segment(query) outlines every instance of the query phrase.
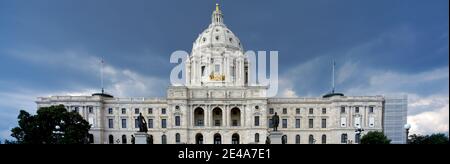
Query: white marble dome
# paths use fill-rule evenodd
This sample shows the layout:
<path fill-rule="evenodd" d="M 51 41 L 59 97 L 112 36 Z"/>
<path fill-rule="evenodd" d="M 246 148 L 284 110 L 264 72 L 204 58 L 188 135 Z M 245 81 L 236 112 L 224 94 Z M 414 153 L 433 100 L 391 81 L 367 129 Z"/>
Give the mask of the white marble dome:
<path fill-rule="evenodd" d="M 230 49 L 232 50 L 236 50 L 243 51 L 243 47 L 238 37 L 234 35 L 234 33 L 229 29 L 226 26 L 223 22 L 223 15 L 218 5 L 217 5 L 216 9 L 213 13 L 212 18 L 212 22 L 207 29 L 202 32 L 194 42 L 193 47 L 194 51 L 199 49 L 208 48 L 217 48 L 217 47 Z"/>

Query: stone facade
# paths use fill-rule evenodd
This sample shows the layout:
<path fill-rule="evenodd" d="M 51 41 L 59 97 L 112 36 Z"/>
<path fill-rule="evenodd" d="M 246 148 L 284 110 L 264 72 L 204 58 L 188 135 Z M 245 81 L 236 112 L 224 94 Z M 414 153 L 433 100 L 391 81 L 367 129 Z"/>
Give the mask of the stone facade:
<path fill-rule="evenodd" d="M 286 135 L 288 144 L 297 144 L 297 135 L 300 135 L 300 144 L 310 143 L 309 135 L 313 135 L 314 143 L 322 143 L 322 136 L 326 135 L 325 143 L 340 144 L 342 140 L 342 134 L 348 134 L 347 142 L 355 141 L 355 129 L 360 127 L 368 131 L 382 131 L 383 97 L 347 97 L 276 99 L 250 98 L 194 98 L 188 97 L 182 98 L 170 97 L 166 99 L 124 98 L 110 98 L 99 96 L 55 96 L 47 98 L 39 98 L 37 102 L 39 107 L 64 104 L 68 109 L 77 111 L 92 124 L 91 133 L 94 137 L 94 143 L 109 143 L 109 135 L 113 136 L 113 143 L 122 143 L 122 135 L 126 136 L 127 143 L 131 143 L 131 137 L 138 129 L 135 125 L 135 120 L 141 112 L 147 120 L 150 134 L 155 144 L 161 144 L 165 134 L 167 143 L 171 144 L 180 143 L 194 144 L 198 141 L 197 133 L 203 136 L 202 143 L 214 144 L 214 134 L 219 134 L 221 138 L 220 143 L 231 144 L 233 134 L 237 134 L 241 144 L 259 143 L 264 145 L 269 129 L 269 120 L 275 111 L 280 115 L 280 122 L 279 131 Z M 177 87 L 168 90 L 176 92 L 181 90 L 193 92 L 186 88 Z M 255 141 L 255 133 L 259 133 L 259 142 Z M 179 143 L 175 140 L 177 132 L 180 137 Z M 177 115 L 180 119 L 178 127 L 176 123 Z M 166 120 L 166 127 L 163 129 L 163 120 Z M 202 110 L 203 115 L 194 111 Z M 310 118 L 314 124 L 310 127 Z M 298 127 L 297 119 L 299 119 L 300 126 Z M 111 118 L 113 126 L 109 124 Z M 287 124 L 284 128 L 284 119 Z M 323 119 L 326 125 L 322 126 Z"/>
<path fill-rule="evenodd" d="M 264 144 L 267 137 L 270 133 L 270 119 L 275 112 L 280 115 L 280 124 L 278 129 L 283 135 L 288 144 L 326 143 L 330 144 L 351 143 L 355 141 L 355 129 L 362 128 L 368 131 L 383 131 L 382 124 L 384 104 L 384 98 L 380 96 L 370 97 L 357 97 L 335 96 L 327 98 L 267 98 L 267 87 L 250 85 L 248 80 L 251 73 L 248 68 L 251 65 L 243 54 L 243 47 L 238 38 L 224 25 L 222 12 L 218 5 L 212 16 L 212 23 L 199 36 L 194 42 L 192 52 L 186 64 L 186 85 L 169 87 L 167 91 L 167 97 L 163 99 L 131 98 L 116 98 L 99 94 L 91 96 L 57 96 L 38 98 L 37 103 L 38 107 L 43 107 L 62 104 L 69 110 L 74 110 L 78 112 L 92 124 L 91 133 L 93 143 L 100 144 L 116 144 L 131 143 L 131 136 L 138 131 L 135 121 L 141 112 L 146 119 L 149 129 L 150 141 L 155 144 L 167 143 L 172 144 L 192 144 L 199 143 L 212 144 L 216 143 L 227 144 L 237 143 L 242 144 Z"/>

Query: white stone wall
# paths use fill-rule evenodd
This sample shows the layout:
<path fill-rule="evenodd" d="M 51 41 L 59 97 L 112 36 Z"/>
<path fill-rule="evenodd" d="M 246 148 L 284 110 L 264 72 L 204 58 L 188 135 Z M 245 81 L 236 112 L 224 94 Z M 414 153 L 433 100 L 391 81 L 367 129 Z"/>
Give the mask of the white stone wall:
<path fill-rule="evenodd" d="M 275 99 L 265 99 L 260 96 L 257 88 L 231 88 L 227 90 L 202 89 L 178 87 L 169 89 L 168 93 L 170 96 L 166 99 L 142 99 L 102 98 L 97 96 L 73 97 L 63 97 L 57 96 L 46 98 L 39 98 L 37 102 L 39 107 L 63 104 L 70 110 L 78 109 L 79 113 L 94 126 L 90 129 L 96 144 L 103 144 L 108 143 L 108 135 L 114 135 L 114 143 L 122 143 L 122 135 L 127 135 L 127 144 L 131 143 L 131 137 L 137 130 L 134 122 L 138 115 L 134 111 L 137 107 L 146 119 L 153 119 L 153 128 L 149 128 L 149 132 L 153 137 L 154 144 L 161 144 L 161 135 L 166 135 L 168 144 L 175 144 L 175 134 L 179 133 L 181 137 L 180 143 L 187 143 L 192 144 L 196 143 L 195 137 L 198 133 L 203 135 L 203 143 L 210 144 L 214 143 L 214 134 L 220 134 L 224 144 L 230 144 L 233 133 L 239 134 L 240 144 L 249 144 L 255 142 L 255 133 L 260 133 L 259 143 L 264 145 L 269 127 L 268 122 L 272 115 L 269 110 L 273 108 L 280 116 L 279 130 L 288 138 L 288 144 L 296 144 L 296 135 L 300 135 L 300 144 L 307 144 L 309 140 L 309 135 L 313 135 L 316 144 L 320 144 L 322 135 L 327 135 L 327 144 L 341 144 L 341 134 L 346 133 L 350 141 L 355 142 L 355 129 L 358 128 L 355 124 L 356 117 L 361 118 L 361 128 L 365 129 L 365 134 L 369 131 L 382 131 L 383 97 L 334 97 L 329 99 L 317 98 Z M 196 107 L 203 107 L 206 119 L 202 127 L 195 126 L 193 112 Z M 241 113 L 241 126 L 237 127 L 232 126 L 231 111 L 235 107 L 239 108 Z M 215 92 L 226 93 L 237 96 L 223 97 L 214 97 L 214 93 L 209 97 L 190 96 L 197 92 Z M 218 127 L 214 126 L 212 110 L 217 107 L 222 110 L 222 125 Z M 175 116 L 181 116 L 181 126 L 175 126 Z M 167 128 L 161 128 L 161 119 L 167 119 Z M 109 129 L 108 122 L 109 118 L 114 119 L 114 127 Z M 127 119 L 127 128 L 122 128 L 121 119 Z M 344 116 L 346 120 L 346 127 L 341 127 L 341 120 Z M 309 119 L 314 119 L 314 128 L 309 128 Z M 301 119 L 300 128 L 295 127 L 296 119 Z M 288 120 L 287 128 L 283 128 L 283 118 Z M 255 126 L 255 116 L 259 116 L 259 126 Z M 326 128 L 321 127 L 321 120 L 326 119 Z M 371 116 L 375 121 L 373 127 L 369 125 Z M 345 107 L 345 113 L 341 113 L 341 107 Z M 313 114 L 309 114 L 309 108 L 313 108 Z M 370 107 L 374 108 L 373 114 L 369 112 Z M 109 114 L 109 108 L 113 108 L 113 113 Z M 126 113 L 122 115 L 122 108 L 126 109 Z M 166 114 L 162 114 L 162 108 L 166 109 Z M 296 113 L 296 108 L 300 108 L 300 114 Z M 326 114 L 322 113 L 322 108 L 326 108 Z M 148 113 L 148 108 L 152 108 L 152 113 Z M 359 113 L 356 113 L 356 107 L 359 107 Z M 286 115 L 282 112 L 286 108 Z M 92 109 L 91 114 L 88 109 Z"/>

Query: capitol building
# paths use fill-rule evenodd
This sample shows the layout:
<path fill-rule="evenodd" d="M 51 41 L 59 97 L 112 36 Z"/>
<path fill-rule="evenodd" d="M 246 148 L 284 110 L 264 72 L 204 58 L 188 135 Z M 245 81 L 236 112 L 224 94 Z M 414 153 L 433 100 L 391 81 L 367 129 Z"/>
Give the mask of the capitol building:
<path fill-rule="evenodd" d="M 90 136 L 90 142 L 97 144 L 131 144 L 133 135 L 139 130 L 137 118 L 142 113 L 147 123 L 149 139 L 149 144 L 265 144 L 266 138 L 272 131 L 272 116 L 276 113 L 280 116 L 278 131 L 282 134 L 283 142 L 289 144 L 354 144 L 359 143 L 360 135 L 355 129 L 364 129 L 363 135 L 369 131 L 384 131 L 385 106 L 386 98 L 382 96 L 346 96 L 342 94 L 330 94 L 323 97 L 311 98 L 273 98 L 267 97 L 267 87 L 248 84 L 250 64 L 244 54 L 243 45 L 238 38 L 224 23 L 224 16 L 218 4 L 212 15 L 211 23 L 199 36 L 194 42 L 191 54 L 186 62 L 186 85 L 180 86 L 170 86 L 167 90 L 167 95 L 166 99 L 146 98 L 119 98 L 103 93 L 86 96 L 62 96 L 40 97 L 36 100 L 37 108 L 63 104 L 68 110 L 79 112 L 91 125 Z"/>

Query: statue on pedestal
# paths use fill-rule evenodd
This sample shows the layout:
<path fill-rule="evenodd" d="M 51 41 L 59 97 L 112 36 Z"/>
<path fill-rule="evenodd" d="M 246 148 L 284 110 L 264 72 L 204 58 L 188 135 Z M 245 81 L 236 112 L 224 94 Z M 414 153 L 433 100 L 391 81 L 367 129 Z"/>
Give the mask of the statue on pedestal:
<path fill-rule="evenodd" d="M 273 125 L 274 131 L 278 131 L 278 129 L 277 129 L 279 125 L 279 119 L 280 119 L 276 112 L 275 113 L 275 114 L 272 118 Z"/>
<path fill-rule="evenodd" d="M 138 119 L 138 122 L 139 132 L 142 132 L 147 133 L 148 132 L 147 123 L 145 119 L 142 115 L 142 113 L 140 113 L 140 114 L 137 119 Z"/>

